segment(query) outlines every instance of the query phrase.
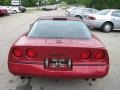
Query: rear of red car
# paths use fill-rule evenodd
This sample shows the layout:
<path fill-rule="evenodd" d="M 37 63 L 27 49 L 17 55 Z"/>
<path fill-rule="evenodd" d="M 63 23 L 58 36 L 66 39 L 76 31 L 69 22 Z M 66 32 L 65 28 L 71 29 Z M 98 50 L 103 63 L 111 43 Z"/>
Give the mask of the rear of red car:
<path fill-rule="evenodd" d="M 8 65 L 9 71 L 13 74 L 18 76 L 35 77 L 55 78 L 56 79 L 60 78 L 63 79 L 69 78 L 76 79 L 74 78 L 87 79 L 92 79 L 101 78 L 107 75 L 109 70 L 109 59 L 107 51 L 103 45 L 94 35 L 90 34 L 88 30 L 85 30 L 88 28 L 80 21 L 75 19 L 75 21 L 72 17 L 68 22 L 67 19 L 54 18 L 53 20 L 39 20 L 34 24 L 32 29 L 31 30 L 28 35 L 24 35 L 19 38 L 11 48 L 9 54 L 8 61 Z M 54 29 L 55 25 L 60 28 L 55 28 Z M 43 27 L 45 23 L 46 27 Z"/>
<path fill-rule="evenodd" d="M 11 48 L 9 56 L 9 60 L 8 64 L 9 64 L 9 71 L 15 75 L 22 76 L 27 76 L 31 77 L 33 76 L 38 77 L 57 78 L 77 78 L 86 79 L 97 78 L 101 78 L 107 75 L 108 73 L 109 65 L 109 61 L 108 54 L 105 48 L 96 48 L 88 47 L 90 48 L 83 47 L 83 45 L 80 46 L 82 47 L 74 47 L 74 44 L 73 47 L 59 46 L 35 46 L 16 46 L 16 45 Z"/>

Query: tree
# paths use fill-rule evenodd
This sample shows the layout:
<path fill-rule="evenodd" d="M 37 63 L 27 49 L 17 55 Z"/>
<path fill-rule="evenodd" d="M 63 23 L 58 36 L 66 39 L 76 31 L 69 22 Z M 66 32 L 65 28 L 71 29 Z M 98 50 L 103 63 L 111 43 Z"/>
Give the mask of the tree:
<path fill-rule="evenodd" d="M 0 0 L 0 5 L 10 5 L 11 4 L 11 0 Z"/>
<path fill-rule="evenodd" d="M 40 6 L 42 2 L 43 4 L 43 2 L 49 4 L 55 4 L 59 2 L 66 2 L 68 4 L 77 4 L 84 5 L 88 7 L 93 7 L 93 6 L 98 9 L 111 8 L 113 8 L 120 9 L 120 5 L 118 4 L 120 4 L 120 0 L 57 0 L 59 1 L 53 0 L 39 0 L 40 1 Z M 36 3 L 38 0 L 20 0 L 22 1 L 22 5 L 25 6 L 29 7 L 36 6 Z M 0 5 L 11 5 L 11 0 L 0 0 Z"/>
<path fill-rule="evenodd" d="M 32 6 L 36 6 L 36 2 L 39 0 L 21 0 L 23 6 L 32 7 Z"/>
<path fill-rule="evenodd" d="M 50 5 L 56 4 L 56 0 L 47 0 L 47 3 Z"/>

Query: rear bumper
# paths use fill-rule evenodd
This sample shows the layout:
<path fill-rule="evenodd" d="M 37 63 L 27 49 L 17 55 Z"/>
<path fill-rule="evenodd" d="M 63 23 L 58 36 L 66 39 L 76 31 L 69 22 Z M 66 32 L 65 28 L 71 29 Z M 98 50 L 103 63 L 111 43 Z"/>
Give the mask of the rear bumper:
<path fill-rule="evenodd" d="M 52 78 L 57 79 L 55 78 L 59 79 L 57 78 L 64 79 L 78 79 L 76 78 L 80 79 L 84 79 L 97 78 L 101 78 L 107 75 L 109 70 L 109 65 L 99 66 L 73 66 L 73 69 L 70 71 L 53 71 L 44 69 L 43 65 L 37 64 L 29 64 L 15 63 L 9 62 L 8 65 L 9 71 L 13 74 L 17 76 L 21 76 L 36 77 Z"/>

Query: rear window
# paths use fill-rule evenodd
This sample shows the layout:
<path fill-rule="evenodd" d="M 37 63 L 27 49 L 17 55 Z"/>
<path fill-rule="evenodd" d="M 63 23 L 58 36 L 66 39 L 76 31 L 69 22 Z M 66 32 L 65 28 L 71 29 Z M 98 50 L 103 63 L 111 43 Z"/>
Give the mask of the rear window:
<path fill-rule="evenodd" d="M 28 35 L 28 37 L 43 38 L 74 38 L 72 39 L 81 38 L 92 38 L 92 36 L 88 28 L 83 22 L 77 21 L 71 21 L 55 20 L 40 20 L 36 22 L 33 26 Z"/>

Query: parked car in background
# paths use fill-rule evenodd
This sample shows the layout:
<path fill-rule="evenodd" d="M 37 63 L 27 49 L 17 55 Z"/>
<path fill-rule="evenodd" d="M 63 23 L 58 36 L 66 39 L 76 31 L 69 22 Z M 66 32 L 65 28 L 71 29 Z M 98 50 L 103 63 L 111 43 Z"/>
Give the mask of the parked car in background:
<path fill-rule="evenodd" d="M 0 6 L 0 8 L 6 9 L 10 15 L 12 12 L 12 10 L 8 7 L 10 6 Z"/>
<path fill-rule="evenodd" d="M 66 11 L 65 15 L 66 14 L 68 16 L 72 16 L 77 17 L 81 19 L 85 18 L 87 14 L 97 13 L 99 10 L 92 8 L 83 8 L 79 7 L 77 8 L 73 9 L 75 10 L 70 11 Z"/>
<path fill-rule="evenodd" d="M 20 12 L 18 7 L 10 6 L 0 6 L 2 8 L 7 9 L 7 11 L 11 14 L 15 14 L 19 12 Z"/>
<path fill-rule="evenodd" d="M 71 12 L 71 11 L 76 9 L 79 8 L 85 8 L 85 6 L 68 6 L 70 7 L 66 9 L 66 12 Z"/>
<path fill-rule="evenodd" d="M 22 13 L 26 12 L 26 8 L 22 6 L 16 6 L 18 7 L 20 12 Z"/>
<path fill-rule="evenodd" d="M 8 6 L 0 6 L 0 8 L 8 10 L 7 11 L 9 16 L 10 13 L 11 15 L 11 11 Z"/>
<path fill-rule="evenodd" d="M 87 16 L 84 20 L 87 25 L 94 28 L 98 28 L 105 32 L 110 32 L 112 30 L 120 30 L 120 10 L 114 9 L 105 9 L 103 10 L 102 10 L 95 14 L 91 14 Z"/>
<path fill-rule="evenodd" d="M 13 14 L 13 10 L 8 6 L 5 6 L 9 13 L 9 14 Z"/>
<path fill-rule="evenodd" d="M 58 17 L 53 16 L 49 17 L 43 17 L 39 18 L 36 22 L 31 25 L 29 32 L 21 36 L 12 46 L 9 52 L 8 61 L 8 66 L 9 70 L 13 75 L 25 77 L 39 77 L 60 79 L 65 79 L 69 78 L 74 79 L 90 79 L 94 80 L 98 78 L 101 78 L 107 75 L 109 70 L 109 58 L 107 50 L 98 38 L 90 32 L 89 28 L 87 27 L 81 19 L 73 17 Z"/>
<path fill-rule="evenodd" d="M 12 14 L 20 13 L 19 7 L 13 6 L 9 6 L 9 10 L 10 8 L 12 12 Z"/>
<path fill-rule="evenodd" d="M 57 10 L 58 6 L 44 6 L 46 7 L 42 7 L 41 10 L 46 11 Z"/>
<path fill-rule="evenodd" d="M 70 6 L 67 10 L 66 8 L 66 12 L 70 12 L 78 7 L 76 6 Z"/>
<path fill-rule="evenodd" d="M 9 11 L 8 13 L 7 9 L 3 8 L 0 7 L 0 15 L 1 17 L 7 15 L 9 15 Z"/>

